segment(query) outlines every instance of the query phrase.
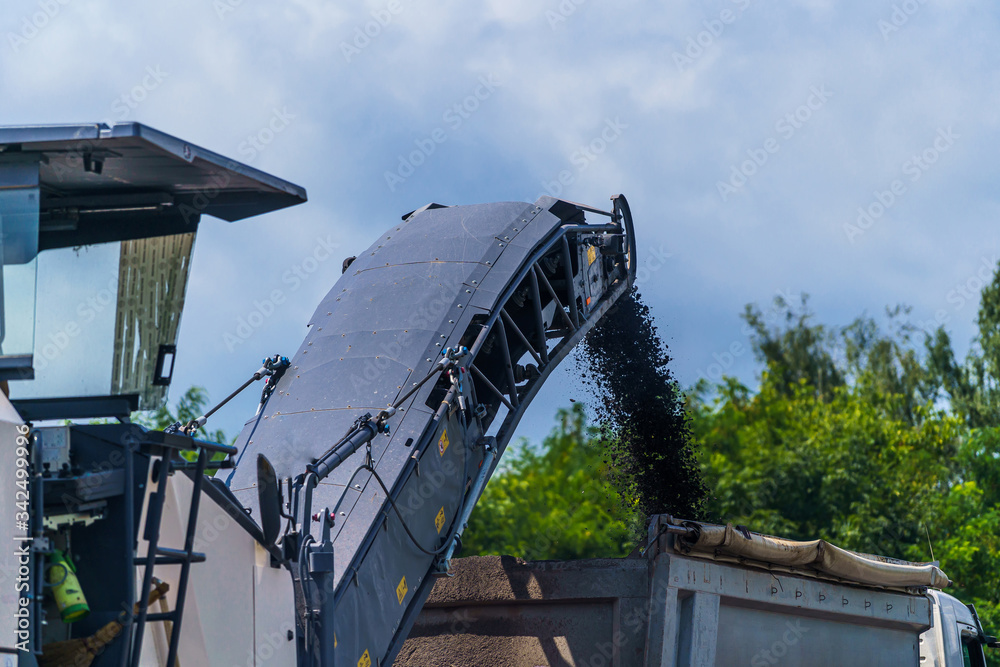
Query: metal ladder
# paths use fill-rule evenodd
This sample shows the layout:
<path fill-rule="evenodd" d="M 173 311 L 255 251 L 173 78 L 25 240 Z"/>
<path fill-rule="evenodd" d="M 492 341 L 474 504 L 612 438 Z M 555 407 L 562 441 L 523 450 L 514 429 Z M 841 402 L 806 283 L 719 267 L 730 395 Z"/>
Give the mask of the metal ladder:
<path fill-rule="evenodd" d="M 143 566 L 142 585 L 137 593 L 138 613 L 134 618 L 128 613 L 124 629 L 127 645 L 122 654 L 121 667 L 139 667 L 145 627 L 148 622 L 171 622 L 166 666 L 175 666 L 186 596 L 186 592 L 191 564 L 206 561 L 205 554 L 194 551 L 194 542 L 205 471 L 211 455 L 217 452 L 233 454 L 237 451 L 234 447 L 198 440 L 185 435 L 150 431 L 138 446 L 142 451 L 162 457 L 153 463 L 152 477 L 156 483 L 156 491 L 150 494 L 142 536 L 148 546 L 146 556 L 140 558 L 136 553 L 137 543 L 130 534 L 131 573 L 138 566 Z M 159 543 L 161 524 L 173 454 L 184 450 L 194 450 L 198 452 L 194 475 L 192 494 L 185 532 L 185 541 L 183 549 L 163 547 Z M 154 568 L 158 565 L 181 565 L 174 610 L 168 612 L 148 613 L 149 597 L 152 591 Z M 131 450 L 127 455 L 126 467 L 131 469 Z M 132 533 L 131 523 L 126 530 Z M 130 575 L 130 583 L 135 576 Z"/>

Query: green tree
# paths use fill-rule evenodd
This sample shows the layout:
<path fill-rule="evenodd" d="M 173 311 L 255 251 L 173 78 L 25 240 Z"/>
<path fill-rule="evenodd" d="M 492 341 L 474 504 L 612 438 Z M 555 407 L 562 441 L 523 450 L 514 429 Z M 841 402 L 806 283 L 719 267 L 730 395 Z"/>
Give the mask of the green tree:
<path fill-rule="evenodd" d="M 193 386 L 188 388 L 178 401 L 175 410 L 171 410 L 169 406 L 165 405 L 154 411 L 132 413 L 131 418 L 133 422 L 150 429 L 162 430 L 178 421 L 183 425 L 203 415 L 210 406 L 208 393 L 203 387 Z M 194 435 L 200 439 L 223 444 L 231 444 L 236 440 L 226 435 L 222 429 L 207 430 L 203 428 Z M 195 452 L 182 452 L 183 457 L 189 460 L 196 460 Z M 213 455 L 212 460 L 220 460 L 225 458 L 225 454 L 217 453 Z"/>
<path fill-rule="evenodd" d="M 208 392 L 201 386 L 190 386 L 177 402 L 175 410 L 171 410 L 169 405 L 165 405 L 152 412 L 137 412 L 132 414 L 132 420 L 148 428 L 161 430 L 178 421 L 183 425 L 201 416 L 210 407 Z M 223 430 L 215 430 L 210 432 L 204 431 L 203 435 L 218 442 L 228 442 Z"/>
<path fill-rule="evenodd" d="M 633 536 L 644 519 L 620 503 L 616 492 L 610 481 L 602 443 L 597 438 L 596 429 L 587 426 L 585 412 L 579 403 L 568 410 L 560 410 L 557 416 L 557 426 L 538 448 L 523 440 L 504 455 L 502 466 L 494 475 L 472 515 L 465 536 L 464 554 L 504 554 L 533 560 L 626 556 L 634 545 Z"/>
<path fill-rule="evenodd" d="M 820 396 L 824 396 L 831 390 L 844 384 L 844 376 L 833 357 L 835 334 L 825 326 L 810 324 L 813 316 L 808 307 L 808 295 L 802 295 L 798 308 L 780 296 L 774 299 L 774 309 L 781 324 L 769 327 L 765 316 L 757 306 L 750 304 L 746 306 L 742 317 L 747 323 L 754 339 L 754 351 L 756 359 L 764 364 L 768 372 L 775 380 L 774 386 L 780 391 L 794 391 L 803 381 Z"/>
<path fill-rule="evenodd" d="M 1000 628 L 1000 524 L 998 518 L 1000 467 L 999 431 L 984 427 L 970 430 L 968 426 L 986 419 L 994 402 L 989 353 L 976 349 L 964 366 L 955 363 L 946 335 L 940 330 L 920 352 L 904 319 L 906 308 L 888 310 L 885 328 L 866 316 L 841 329 L 811 324 L 811 314 L 804 308 L 775 329 L 755 327 L 752 342 L 759 359 L 765 362 L 756 392 L 729 377 L 711 389 L 702 384 L 689 400 L 694 438 L 700 445 L 704 475 L 713 493 L 709 509 L 716 520 L 745 524 L 755 530 L 801 539 L 823 538 L 849 549 L 917 560 L 937 559 L 957 584 L 953 592 L 965 601 L 976 603 L 986 624 Z M 980 313 L 981 330 L 991 315 Z M 958 394 L 967 400 L 955 407 Z"/>
<path fill-rule="evenodd" d="M 947 401 L 952 411 L 963 418 L 969 426 L 975 428 L 1000 426 L 1000 271 L 983 290 L 976 320 L 977 332 L 964 362 L 959 362 L 954 353 L 950 337 L 942 326 L 926 339 L 927 367 L 931 381 L 941 397 Z"/>
<path fill-rule="evenodd" d="M 686 406 L 693 440 L 699 446 L 703 476 L 712 492 L 707 509 L 710 520 L 748 525 L 753 530 L 800 539 L 824 538 L 845 548 L 917 561 L 936 560 L 955 583 L 950 592 L 966 602 L 975 603 L 987 629 L 1000 633 L 1000 277 L 985 291 L 978 319 L 979 333 L 970 354 L 962 364 L 955 359 L 947 333 L 942 328 L 919 344 L 917 332 L 906 323 L 907 308 L 890 308 L 881 322 L 864 314 L 843 328 L 816 323 L 805 298 L 797 305 L 778 300 L 779 325 L 767 323 L 760 309 L 749 305 L 743 315 L 751 328 L 754 353 L 763 366 L 752 388 L 730 377 L 713 386 L 703 382 L 689 393 Z M 606 448 L 595 429 L 586 426 L 580 405 L 560 413 L 558 427 L 537 449 L 524 443 L 512 450 L 488 487 L 470 523 L 466 553 L 506 553 L 535 559 L 625 555 L 644 519 L 635 508 L 617 503 L 606 462 Z"/>
<path fill-rule="evenodd" d="M 964 440 L 956 456 L 956 466 L 961 472 L 932 505 L 934 519 L 930 533 L 935 556 L 941 561 L 942 568 L 954 581 L 954 591 L 950 591 L 964 602 L 975 604 L 987 631 L 992 634 L 1000 633 L 1000 428 L 973 429 Z M 920 551 L 915 544 L 908 553 L 914 558 Z"/>

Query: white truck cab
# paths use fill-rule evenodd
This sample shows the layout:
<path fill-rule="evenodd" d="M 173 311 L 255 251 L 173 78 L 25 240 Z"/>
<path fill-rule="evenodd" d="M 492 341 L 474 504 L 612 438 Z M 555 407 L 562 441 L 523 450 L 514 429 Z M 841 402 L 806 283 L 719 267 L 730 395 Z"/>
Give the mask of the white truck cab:
<path fill-rule="evenodd" d="M 932 619 L 932 627 L 920 635 L 920 665 L 928 667 L 956 667 L 963 665 L 970 667 L 985 667 L 984 646 L 996 646 L 996 639 L 985 635 L 973 607 L 967 606 L 952 596 L 941 591 L 931 589 L 927 593 L 933 604 Z"/>

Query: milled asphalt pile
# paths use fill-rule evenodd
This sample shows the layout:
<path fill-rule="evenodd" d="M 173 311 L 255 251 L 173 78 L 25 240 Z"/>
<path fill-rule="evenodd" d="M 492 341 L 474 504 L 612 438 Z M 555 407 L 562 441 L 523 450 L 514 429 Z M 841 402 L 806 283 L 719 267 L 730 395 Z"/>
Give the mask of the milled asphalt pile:
<path fill-rule="evenodd" d="M 700 518 L 708 492 L 700 474 L 682 394 L 668 366 L 670 360 L 666 345 L 659 336 L 648 307 L 636 289 L 623 297 L 586 337 L 577 362 L 594 395 L 592 406 L 606 445 L 613 481 L 627 506 L 635 502 L 638 510 L 647 516 L 664 513 L 687 519 Z"/>

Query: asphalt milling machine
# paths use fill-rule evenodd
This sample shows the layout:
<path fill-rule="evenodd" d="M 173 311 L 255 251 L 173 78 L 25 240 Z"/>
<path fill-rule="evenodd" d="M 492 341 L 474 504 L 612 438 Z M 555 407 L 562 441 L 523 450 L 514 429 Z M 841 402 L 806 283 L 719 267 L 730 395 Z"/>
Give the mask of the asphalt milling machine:
<path fill-rule="evenodd" d="M 511 202 L 463 206 L 427 205 L 403 216 L 362 253 L 344 261 L 344 274 L 314 311 L 307 336 L 294 355 L 268 354 L 238 391 L 262 382 L 260 405 L 232 446 L 199 439 L 200 427 L 228 398 L 202 418 L 155 432 L 129 422 L 130 412 L 163 406 L 177 353 L 176 340 L 197 227 L 203 214 L 234 221 L 306 202 L 305 189 L 137 123 L 0 128 L 0 218 L 3 264 L 0 371 L 9 399 L 0 395 L 2 531 L 18 548 L 0 553 L 0 655 L 7 665 L 58 664 L 61 659 L 96 665 L 390 665 L 439 575 L 447 575 L 469 517 L 526 408 L 554 368 L 633 284 L 637 249 L 628 203 L 618 194 L 606 210 L 544 196 L 533 203 Z"/>

